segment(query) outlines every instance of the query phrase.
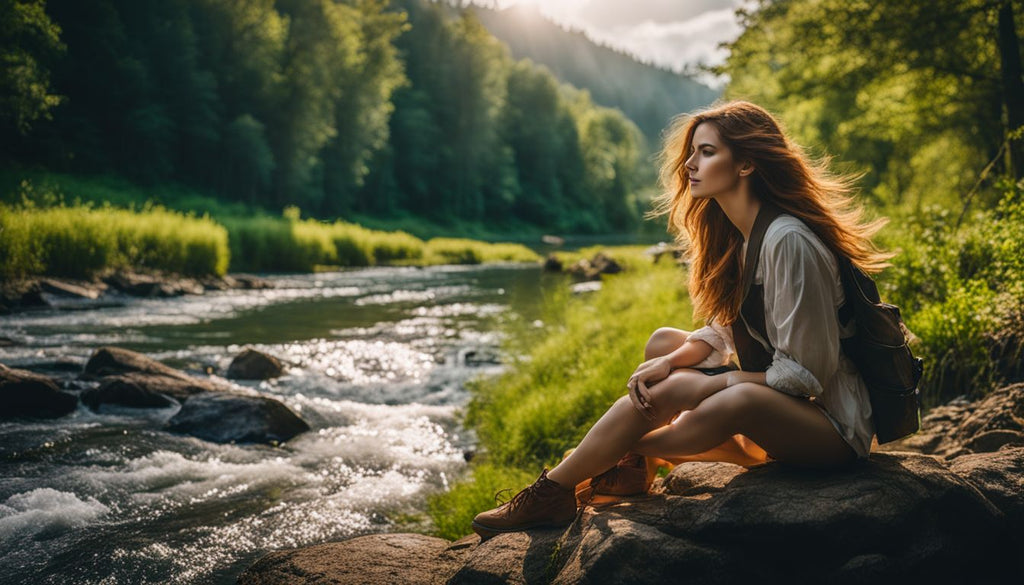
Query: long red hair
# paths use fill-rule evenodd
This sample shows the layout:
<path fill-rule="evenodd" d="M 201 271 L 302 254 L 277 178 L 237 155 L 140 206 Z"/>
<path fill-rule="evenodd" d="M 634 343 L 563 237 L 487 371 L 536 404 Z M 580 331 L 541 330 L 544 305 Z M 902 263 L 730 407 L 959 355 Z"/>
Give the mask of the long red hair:
<path fill-rule="evenodd" d="M 751 162 L 755 170 L 750 176 L 752 192 L 763 202 L 770 202 L 784 212 L 803 221 L 833 253 L 844 256 L 867 273 L 877 272 L 888 265 L 887 261 L 893 255 L 880 251 L 869 240 L 887 220 L 864 221 L 862 210 L 852 204 L 853 178 L 835 174 L 826 169 L 827 160 L 813 161 L 795 144 L 788 139 L 774 117 L 761 107 L 748 102 L 736 101 L 674 119 L 666 134 L 664 145 L 659 157 L 662 194 L 656 201 L 652 216 L 668 214 L 669 229 L 686 248 L 690 263 L 689 290 L 696 317 L 730 324 L 738 317 L 743 292 L 740 287 L 743 235 L 730 221 L 714 199 L 691 197 L 688 170 L 685 163 L 690 154 L 695 130 L 702 123 L 713 124 L 735 160 Z"/>

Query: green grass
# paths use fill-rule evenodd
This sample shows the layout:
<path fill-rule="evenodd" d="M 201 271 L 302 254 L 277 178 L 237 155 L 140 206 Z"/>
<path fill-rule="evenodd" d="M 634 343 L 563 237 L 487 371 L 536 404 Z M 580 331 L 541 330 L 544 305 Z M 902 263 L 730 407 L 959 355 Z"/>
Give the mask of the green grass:
<path fill-rule="evenodd" d="M 198 217 L 171 211 L 158 206 L 135 211 L 107 207 L 95 208 L 89 205 L 59 206 L 42 209 L 30 207 L 12 208 L 0 204 L 0 277 L 17 278 L 39 274 L 85 278 L 107 268 L 141 268 L 167 271 L 193 276 L 225 273 L 229 264 L 228 232 L 208 217 Z"/>
<path fill-rule="evenodd" d="M 491 262 L 535 262 L 541 260 L 537 254 L 522 244 L 508 243 L 490 243 L 458 238 L 434 238 L 426 242 L 424 253 L 424 264 L 475 264 Z"/>
<path fill-rule="evenodd" d="M 283 218 L 255 217 L 225 219 L 236 264 L 231 269 L 255 271 L 312 271 L 318 268 L 336 266 L 365 266 L 391 264 L 415 265 L 452 264 L 474 264 L 494 262 L 536 262 L 540 257 L 521 244 L 495 244 L 464 239 L 436 238 L 425 242 L 407 233 L 372 230 L 345 222 L 326 223 L 308 219 L 303 220 L 293 215 Z"/>
<path fill-rule="evenodd" d="M 470 384 L 472 395 L 465 422 L 479 434 L 479 451 L 469 478 L 456 484 L 451 491 L 432 498 L 428 507 L 439 536 L 454 539 L 468 533 L 473 515 L 494 505 L 493 495 L 500 488 L 520 489 L 537 477 L 543 467 L 555 464 L 567 448 L 574 446 L 613 402 L 626 393 L 625 381 L 643 359 L 643 348 L 650 334 L 660 326 L 691 327 L 691 308 L 686 295 L 683 273 L 666 261 L 654 266 L 648 258 L 645 264 L 636 264 L 632 271 L 607 277 L 600 292 L 573 298 L 565 288 L 544 300 L 544 328 L 520 328 L 507 340 L 507 354 L 524 356 L 512 363 L 506 374 Z M 638 262 L 644 262 L 634 246 L 611 252 L 612 257 L 626 263 L 631 255 Z"/>

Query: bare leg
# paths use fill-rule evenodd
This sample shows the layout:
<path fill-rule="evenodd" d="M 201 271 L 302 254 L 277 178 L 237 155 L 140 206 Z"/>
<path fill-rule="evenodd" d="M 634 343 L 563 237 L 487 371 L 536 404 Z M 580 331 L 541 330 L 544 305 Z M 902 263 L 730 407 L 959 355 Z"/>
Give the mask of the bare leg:
<path fill-rule="evenodd" d="M 548 478 L 565 487 L 574 487 L 586 479 L 599 474 L 610 468 L 643 436 L 656 427 L 636 410 L 628 397 L 622 397 L 616 401 L 602 417 L 598 420 L 571 454 L 548 472 Z"/>
<path fill-rule="evenodd" d="M 856 458 L 856 453 L 840 436 L 829 420 L 817 407 L 806 400 L 787 395 L 761 384 L 745 383 L 727 388 L 706 399 L 690 412 L 683 413 L 673 424 L 656 429 L 644 436 L 632 449 L 642 454 L 671 459 L 675 456 L 686 456 L 702 453 L 719 445 L 739 432 L 745 435 L 765 449 L 773 458 L 789 464 L 812 467 L 829 467 L 848 463 Z"/>
<path fill-rule="evenodd" d="M 708 396 L 722 389 L 721 378 L 707 376 L 692 370 L 681 369 L 673 372 L 669 377 L 650 388 L 653 403 L 657 408 L 657 417 L 653 422 L 638 413 L 628 397 L 622 397 L 599 419 L 571 454 L 547 473 L 548 477 L 565 487 L 573 486 L 610 468 L 645 435 L 654 429 L 668 424 L 676 413 L 693 408 Z M 684 343 L 689 335 L 686 331 L 669 328 L 659 328 L 650 338 L 645 349 L 645 360 L 669 353 Z"/>
<path fill-rule="evenodd" d="M 764 464 L 771 460 L 766 451 L 747 437 L 741 434 L 736 434 L 719 445 L 707 451 L 691 455 L 665 457 L 661 458 L 675 465 L 692 461 L 727 462 L 747 467 L 751 467 Z"/>
<path fill-rule="evenodd" d="M 653 422 L 639 414 L 628 397 L 622 397 L 599 419 L 572 453 L 548 473 L 549 478 L 564 486 L 573 486 L 610 468 L 644 436 L 653 430 L 667 425 L 678 412 L 693 409 L 704 400 L 724 387 L 722 377 L 708 376 L 692 370 L 680 369 L 673 372 L 669 377 L 649 388 L 657 417 Z"/>
<path fill-rule="evenodd" d="M 741 434 L 736 434 L 720 444 L 704 452 L 683 456 L 664 457 L 667 461 L 677 464 L 688 461 L 723 461 L 745 466 L 752 466 L 764 463 L 770 459 L 765 450 L 749 438 Z M 656 330 L 647 343 L 645 350 L 645 360 L 670 353 L 684 343 L 691 333 L 678 329 L 664 327 Z"/>

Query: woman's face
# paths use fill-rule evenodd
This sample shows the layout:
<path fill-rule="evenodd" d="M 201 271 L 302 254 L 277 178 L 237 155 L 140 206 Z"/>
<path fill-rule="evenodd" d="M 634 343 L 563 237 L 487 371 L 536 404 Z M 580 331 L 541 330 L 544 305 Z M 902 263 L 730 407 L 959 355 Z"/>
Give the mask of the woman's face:
<path fill-rule="evenodd" d="M 717 128 L 712 124 L 704 122 L 698 125 L 694 132 L 691 151 L 684 165 L 689 169 L 690 195 L 696 198 L 712 198 L 736 191 L 741 178 L 748 173 L 744 165 L 735 160 L 730 149 L 721 141 Z"/>

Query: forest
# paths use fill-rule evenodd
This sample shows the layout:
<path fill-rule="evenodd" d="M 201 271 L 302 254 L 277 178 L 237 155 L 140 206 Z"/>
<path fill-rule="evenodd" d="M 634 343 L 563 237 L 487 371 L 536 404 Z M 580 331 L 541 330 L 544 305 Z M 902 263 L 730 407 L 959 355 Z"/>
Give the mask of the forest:
<path fill-rule="evenodd" d="M 0 82 L 0 167 L 10 170 L 5 191 L 14 191 L 21 170 L 123 177 L 145 188 L 171 183 L 277 215 L 288 205 L 319 219 L 369 217 L 386 221 L 409 216 L 444 225 L 487 223 L 495 233 L 526 228 L 574 233 L 625 231 L 636 227 L 644 207 L 637 199 L 639 166 L 646 147 L 637 126 L 619 111 L 595 105 L 588 93 L 560 83 L 545 67 L 514 59 L 470 11 L 422 0 L 17 0 L 0 7 L 0 57 L 5 64 Z"/>

